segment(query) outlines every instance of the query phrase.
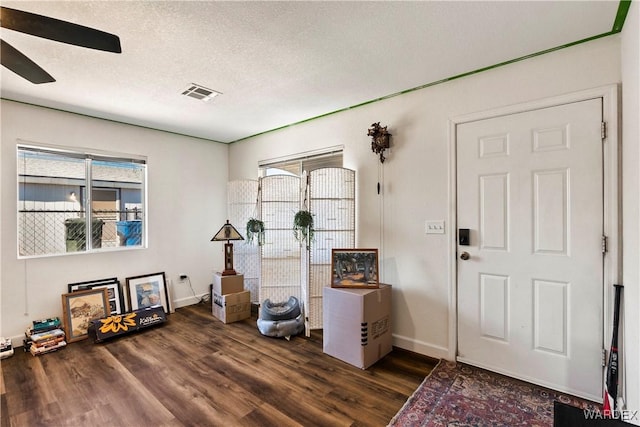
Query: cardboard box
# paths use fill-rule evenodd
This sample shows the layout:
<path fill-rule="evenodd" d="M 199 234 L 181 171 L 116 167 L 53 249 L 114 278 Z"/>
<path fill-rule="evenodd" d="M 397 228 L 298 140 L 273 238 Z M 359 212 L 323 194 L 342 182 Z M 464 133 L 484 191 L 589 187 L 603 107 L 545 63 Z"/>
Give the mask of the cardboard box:
<path fill-rule="evenodd" d="M 367 368 L 392 351 L 391 318 L 391 285 L 381 284 L 379 289 L 335 288 L 325 287 L 323 293 L 323 352 L 362 369 Z"/>
<path fill-rule="evenodd" d="M 242 292 L 244 291 L 244 277 L 242 274 L 234 275 L 223 276 L 218 272 L 214 274 L 213 283 L 213 294 L 224 295 Z"/>
<path fill-rule="evenodd" d="M 251 310 L 250 291 L 245 291 L 223 295 L 213 292 L 212 299 L 212 314 L 217 318 L 226 324 L 250 318 L 251 314 Z"/>

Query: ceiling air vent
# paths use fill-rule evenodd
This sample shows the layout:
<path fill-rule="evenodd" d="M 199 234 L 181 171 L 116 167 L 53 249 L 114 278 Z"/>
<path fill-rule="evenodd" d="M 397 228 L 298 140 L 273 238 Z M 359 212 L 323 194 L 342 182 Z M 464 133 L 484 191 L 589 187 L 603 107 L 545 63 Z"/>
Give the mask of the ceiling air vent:
<path fill-rule="evenodd" d="M 194 98 L 200 100 L 204 102 L 208 102 L 217 96 L 222 94 L 221 93 L 204 87 L 196 84 L 192 83 L 182 92 L 182 96 L 183 95 Z"/>

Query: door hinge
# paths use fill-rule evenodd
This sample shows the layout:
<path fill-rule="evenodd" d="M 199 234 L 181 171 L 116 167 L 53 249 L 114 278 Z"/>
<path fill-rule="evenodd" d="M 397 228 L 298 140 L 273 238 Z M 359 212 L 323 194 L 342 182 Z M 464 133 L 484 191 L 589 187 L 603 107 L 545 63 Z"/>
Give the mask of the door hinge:
<path fill-rule="evenodd" d="M 602 238 L 602 253 L 606 253 L 608 249 L 607 246 L 608 240 L 607 236 L 603 235 Z"/>
<path fill-rule="evenodd" d="M 602 348 L 602 354 L 601 361 L 602 367 L 605 367 L 606 365 L 606 349 L 604 348 Z"/>
<path fill-rule="evenodd" d="M 607 123 L 605 122 L 601 122 L 601 139 L 603 140 L 607 138 Z"/>

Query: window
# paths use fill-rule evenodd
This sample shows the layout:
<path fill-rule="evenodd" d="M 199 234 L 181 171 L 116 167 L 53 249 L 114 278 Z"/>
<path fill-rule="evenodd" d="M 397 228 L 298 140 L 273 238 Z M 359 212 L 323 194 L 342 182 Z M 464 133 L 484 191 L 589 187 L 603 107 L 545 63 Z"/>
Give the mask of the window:
<path fill-rule="evenodd" d="M 343 167 L 343 152 L 342 147 L 334 147 L 326 150 L 295 155 L 290 157 L 259 162 L 259 177 L 280 174 L 302 176 L 306 171 L 307 175 L 311 171 L 319 168 L 338 167 Z"/>
<path fill-rule="evenodd" d="M 141 158 L 128 158 L 115 155 L 86 153 L 22 145 L 18 145 L 18 255 L 22 257 L 40 256 L 103 250 L 109 248 L 132 247 L 143 247 L 145 240 L 145 219 L 146 209 L 145 198 L 146 160 Z"/>

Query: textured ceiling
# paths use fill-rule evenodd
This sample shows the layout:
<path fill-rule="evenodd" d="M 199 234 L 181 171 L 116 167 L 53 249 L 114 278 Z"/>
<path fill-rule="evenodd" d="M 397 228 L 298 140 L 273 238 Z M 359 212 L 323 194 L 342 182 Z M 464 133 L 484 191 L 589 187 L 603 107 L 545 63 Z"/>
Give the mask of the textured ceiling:
<path fill-rule="evenodd" d="M 2 67 L 0 88 L 2 98 L 223 142 L 230 142 L 431 83 L 612 32 L 619 4 L 615 1 L 380 2 L 332 2 L 108 1 L 2 1 L 2 5 L 77 23 L 116 34 L 121 38 L 122 54 L 107 53 L 49 41 L 2 28 L 0 36 L 41 66 L 58 81 L 36 86 Z M 192 82 L 223 93 L 207 104 L 180 94 Z"/>

